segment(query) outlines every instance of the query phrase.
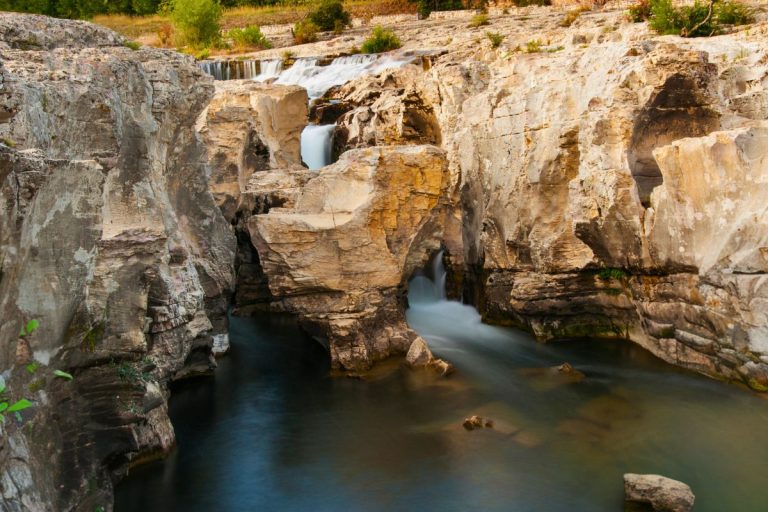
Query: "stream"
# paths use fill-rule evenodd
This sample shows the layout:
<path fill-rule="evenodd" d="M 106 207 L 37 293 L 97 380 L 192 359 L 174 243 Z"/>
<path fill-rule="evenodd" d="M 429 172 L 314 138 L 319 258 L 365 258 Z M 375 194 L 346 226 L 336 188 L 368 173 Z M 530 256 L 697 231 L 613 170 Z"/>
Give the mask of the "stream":
<path fill-rule="evenodd" d="M 157 510 L 212 511 L 460 511 L 573 512 L 620 511 L 623 506 L 623 472 L 657 473 L 689 483 L 696 495 L 696 512 L 764 512 L 768 498 L 768 438 L 759 434 L 768 428 L 768 403 L 750 392 L 674 368 L 628 342 L 587 340 L 541 344 L 518 330 L 484 325 L 474 307 L 442 299 L 442 291 L 423 275 L 411 282 L 407 322 L 429 342 L 435 354 L 452 362 L 458 371 L 447 378 L 405 368 L 397 361 L 381 363 L 368 379 L 330 378 L 327 352 L 300 332 L 291 317 L 275 315 L 231 319 L 232 353 L 221 360 L 215 379 L 190 381 L 174 389 L 169 411 L 178 436 L 178 447 L 166 461 L 136 469 L 116 490 L 117 512 Z M 494 420 L 494 428 L 466 432 L 461 424 L 464 418 L 475 413 Z M 579 382 L 546 369 L 567 361 L 586 376 Z"/>

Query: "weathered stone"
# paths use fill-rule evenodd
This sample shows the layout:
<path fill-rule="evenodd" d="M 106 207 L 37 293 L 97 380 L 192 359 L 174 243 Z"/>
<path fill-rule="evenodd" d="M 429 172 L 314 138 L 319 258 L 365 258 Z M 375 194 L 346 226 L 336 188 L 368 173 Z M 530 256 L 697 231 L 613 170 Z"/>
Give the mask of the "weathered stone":
<path fill-rule="evenodd" d="M 695 498 L 689 486 L 681 482 L 658 475 L 624 474 L 625 501 L 650 504 L 655 512 L 690 512 L 693 508 Z"/>
<path fill-rule="evenodd" d="M 402 302 L 396 291 L 439 245 L 442 232 L 441 214 L 448 180 L 443 151 L 429 146 L 379 147 L 347 152 L 336 164 L 327 167 L 306 182 L 292 208 L 272 208 L 266 215 L 254 215 L 248 222 L 250 234 L 273 296 L 283 309 L 300 314 L 306 328 L 318 338 L 327 340 L 334 367 L 350 370 L 365 370 L 375 361 L 394 353 L 406 353 L 416 335 L 405 326 Z"/>
<path fill-rule="evenodd" d="M 36 406 L 24 411 L 24 428 L 8 421 L 2 437 L 7 441 L 0 451 L 4 508 L 11 510 L 62 510 L 111 508 L 113 479 L 134 464 L 170 450 L 175 439 L 165 403 L 167 382 L 203 362 L 209 371 L 211 335 L 227 333 L 226 307 L 233 284 L 234 236 L 208 190 L 206 152 L 193 131 L 195 119 L 213 95 L 212 81 L 200 72 L 190 57 L 146 47 L 136 51 L 123 46 L 123 37 L 89 23 L 3 13 L 0 17 L 0 79 L 3 85 L 0 97 L 0 286 L 0 367 L 8 378 L 10 394 L 34 400 Z M 38 319 L 40 328 L 23 339 L 24 350 L 17 352 L 19 328 L 30 319 Z M 51 378 L 54 368 L 73 374 L 73 380 Z M 39 366 L 34 375 L 20 365 L 32 358 Z"/>

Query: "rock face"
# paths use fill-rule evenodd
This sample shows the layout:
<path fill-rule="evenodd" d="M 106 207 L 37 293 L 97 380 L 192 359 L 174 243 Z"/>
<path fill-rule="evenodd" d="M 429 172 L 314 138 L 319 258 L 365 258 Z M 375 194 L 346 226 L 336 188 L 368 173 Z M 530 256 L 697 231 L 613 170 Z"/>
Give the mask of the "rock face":
<path fill-rule="evenodd" d="M 90 24 L 32 16 L 0 14 L 1 100 L 0 119 L 0 195 L 3 209 L 0 218 L 0 363 L 12 397 L 33 400 L 35 406 L 25 412 L 21 425 L 9 420 L 2 426 L 0 460 L 4 510 L 91 510 L 111 507 L 112 480 L 130 464 L 166 452 L 175 442 L 166 407 L 167 383 L 172 379 L 210 371 L 215 364 L 210 354 L 213 336 L 227 337 L 226 308 L 234 281 L 233 267 L 235 238 L 207 188 L 207 153 L 194 132 L 194 120 L 212 97 L 213 86 L 188 57 L 153 49 L 130 50 L 116 34 Z M 39 321 L 39 330 L 19 339 L 20 327 L 31 318 Z M 73 374 L 73 381 L 53 378 L 55 368 Z"/>
<path fill-rule="evenodd" d="M 402 299 L 398 296 L 411 275 L 439 245 L 442 234 L 442 214 L 447 184 L 445 152 L 431 146 L 405 147 L 377 147 L 346 152 L 339 161 L 311 177 L 303 186 L 291 208 L 271 208 L 267 214 L 251 216 L 248 223 L 252 242 L 256 248 L 276 307 L 299 314 L 307 329 L 329 346 L 333 367 L 348 370 L 367 369 L 374 361 L 395 353 L 406 353 L 415 335 L 405 326 Z"/>
<path fill-rule="evenodd" d="M 624 474 L 625 501 L 651 505 L 652 509 L 657 512 L 689 512 L 693 510 L 695 498 L 689 486 L 681 482 L 658 475 Z"/>
<path fill-rule="evenodd" d="M 300 135 L 306 123 L 308 113 L 306 89 L 296 86 L 266 85 L 248 80 L 217 81 L 215 95 L 198 120 L 197 129 L 209 150 L 211 165 L 210 187 L 219 206 L 228 220 L 232 222 L 241 206 L 241 194 L 247 190 L 250 179 L 254 173 L 275 169 L 301 168 Z"/>
<path fill-rule="evenodd" d="M 527 53 L 513 50 L 525 35 L 512 33 L 500 50 L 453 51 L 440 58 L 425 75 L 399 69 L 379 84 L 369 77 L 344 86 L 336 97 L 353 108 L 338 121 L 348 135 L 366 131 L 355 116 L 374 108 L 379 119 L 396 119 L 411 97 L 419 97 L 425 111 L 433 111 L 449 161 L 452 209 L 443 226 L 452 285 L 449 291 L 476 304 L 488 321 L 522 326 L 542 339 L 588 336 L 632 339 L 667 361 L 715 376 L 741 380 L 758 390 L 768 389 L 768 302 L 764 184 L 768 174 L 766 128 L 765 49 L 743 33 L 708 39 L 653 38 L 642 25 L 622 25 L 618 32 L 596 31 L 588 19 L 569 28 L 539 27 L 551 37 L 552 53 Z M 600 15 L 600 25 L 619 24 L 616 15 Z M 351 137 L 348 145 L 372 143 L 371 137 Z M 411 143 L 405 136 L 395 143 Z"/>

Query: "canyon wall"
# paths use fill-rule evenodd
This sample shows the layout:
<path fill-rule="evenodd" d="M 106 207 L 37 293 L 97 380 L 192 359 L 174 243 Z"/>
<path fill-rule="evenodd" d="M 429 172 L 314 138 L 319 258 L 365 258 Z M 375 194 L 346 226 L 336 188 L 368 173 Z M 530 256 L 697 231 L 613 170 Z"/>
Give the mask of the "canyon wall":
<path fill-rule="evenodd" d="M 222 341 L 227 337 L 226 309 L 234 282 L 235 237 L 209 192 L 206 150 L 194 130 L 195 119 L 213 97 L 213 81 L 199 71 L 191 58 L 171 52 L 144 48 L 134 51 L 116 34 L 88 23 L 0 13 L 0 103 L 0 195 L 3 209 L 0 218 L 0 362 L 9 398 L 31 400 L 33 406 L 21 412 L 20 421 L 9 413 L 0 428 L 0 460 L 3 510 L 78 510 L 111 509 L 113 479 L 133 464 L 164 453 L 175 443 L 167 413 L 168 381 L 210 371 L 215 365 L 210 353 L 214 337 Z M 34 319 L 40 327 L 30 334 L 20 335 L 23 326 Z M 65 372 L 73 377 L 57 376 L 54 371 Z"/>
<path fill-rule="evenodd" d="M 668 361 L 715 377 L 743 381 L 756 390 L 768 390 L 768 260 L 765 193 L 768 176 L 768 147 L 765 143 L 768 70 L 764 26 L 726 36 L 697 40 L 650 36 L 644 25 L 627 24 L 614 14 L 584 16 L 570 28 L 556 26 L 557 19 L 542 22 L 538 28 L 551 39 L 533 52 L 513 40 L 531 36 L 513 27 L 510 43 L 495 51 L 487 46 L 449 51 L 426 73 L 403 69 L 349 83 L 334 94 L 334 100 L 353 106 L 339 120 L 342 135 L 341 150 L 360 146 L 385 134 L 389 143 L 414 144 L 438 134 L 449 159 L 452 199 L 444 230 L 454 296 L 462 295 L 477 305 L 487 321 L 524 327 L 542 340 L 587 336 L 631 339 Z"/>

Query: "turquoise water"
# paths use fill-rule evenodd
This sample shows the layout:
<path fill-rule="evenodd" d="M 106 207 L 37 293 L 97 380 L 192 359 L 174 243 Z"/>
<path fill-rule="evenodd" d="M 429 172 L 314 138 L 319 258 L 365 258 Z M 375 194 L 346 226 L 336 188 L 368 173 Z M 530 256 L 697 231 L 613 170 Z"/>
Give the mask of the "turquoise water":
<path fill-rule="evenodd" d="M 215 379 L 190 382 L 176 389 L 169 408 L 178 436 L 178 448 L 167 461 L 138 469 L 117 488 L 117 512 L 160 510 L 207 511 L 253 510 L 264 511 L 615 511 L 622 510 L 623 472 L 658 473 L 687 482 L 696 494 L 696 512 L 763 512 L 768 509 L 768 402 L 748 392 L 670 367 L 627 342 L 573 341 L 542 345 L 519 331 L 483 325 L 473 308 L 444 300 L 413 297 L 407 321 L 429 341 L 435 353 L 453 362 L 459 371 L 447 379 L 403 368 L 396 362 L 384 365 L 369 379 L 330 378 L 326 353 L 320 345 L 305 337 L 289 317 L 232 318 L 232 354 L 222 360 Z M 460 427 L 463 419 L 473 413 L 494 419 L 495 428 L 469 432 Z M 582 381 L 570 380 L 543 369 L 567 361 L 586 375 Z"/>

